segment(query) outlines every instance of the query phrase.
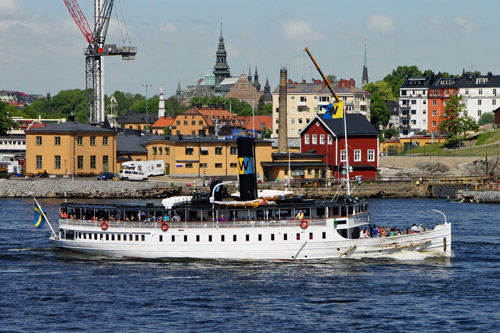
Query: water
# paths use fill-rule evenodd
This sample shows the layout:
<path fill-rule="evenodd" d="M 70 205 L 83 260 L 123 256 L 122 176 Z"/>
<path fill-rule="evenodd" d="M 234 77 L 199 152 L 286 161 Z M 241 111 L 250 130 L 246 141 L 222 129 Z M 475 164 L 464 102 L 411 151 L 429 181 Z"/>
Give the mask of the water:
<path fill-rule="evenodd" d="M 456 331 L 461 330 L 500 331 L 500 321 L 498 316 L 500 285 L 500 205 L 454 203 L 441 200 L 374 200 L 370 202 L 373 223 L 403 228 L 421 222 L 431 226 L 443 220 L 442 215 L 432 212 L 432 207 L 443 211 L 453 223 L 453 259 L 427 258 L 409 255 L 397 259 L 357 260 L 348 259 L 311 262 L 263 262 L 200 260 L 172 260 L 152 261 L 93 257 L 53 248 L 48 240 L 49 230 L 46 225 L 42 230 L 35 229 L 31 223 L 34 211 L 32 199 L 0 199 L 0 330 L 4 332 L 15 331 L 197 331 L 359 331 Z M 39 200 L 51 219 L 56 221 L 58 200 Z"/>

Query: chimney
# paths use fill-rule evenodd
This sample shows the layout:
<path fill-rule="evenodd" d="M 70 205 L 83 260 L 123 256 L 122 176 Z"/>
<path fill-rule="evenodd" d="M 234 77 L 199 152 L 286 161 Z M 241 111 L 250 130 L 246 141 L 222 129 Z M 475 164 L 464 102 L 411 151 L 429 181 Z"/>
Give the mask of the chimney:
<path fill-rule="evenodd" d="M 287 69 L 283 67 L 280 71 L 279 101 L 279 106 L 278 139 L 278 152 L 283 153 L 287 152 L 288 148 L 288 135 L 287 116 Z M 289 83 L 291 80 L 288 81 Z"/>
<path fill-rule="evenodd" d="M 75 119 L 75 117 L 72 113 L 71 115 L 68 115 L 68 121 L 73 121 L 74 123 Z"/>
<path fill-rule="evenodd" d="M 306 82 L 306 80 L 304 78 L 302 81 L 302 84 L 305 84 Z"/>

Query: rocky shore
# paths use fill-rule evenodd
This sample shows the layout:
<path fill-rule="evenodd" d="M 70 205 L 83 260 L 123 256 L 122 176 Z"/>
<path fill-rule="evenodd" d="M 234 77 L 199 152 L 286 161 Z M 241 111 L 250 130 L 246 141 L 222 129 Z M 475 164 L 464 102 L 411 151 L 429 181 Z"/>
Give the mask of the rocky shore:
<path fill-rule="evenodd" d="M 466 202 L 481 203 L 500 203 L 500 190 L 472 191 L 474 190 L 458 190 L 456 196 L 456 201 Z"/>
<path fill-rule="evenodd" d="M 31 178 L 29 179 L 0 179 L 0 197 L 21 198 L 34 196 L 38 198 L 138 198 L 146 197 L 151 198 L 163 198 L 178 194 L 189 195 L 196 191 L 206 192 L 210 190 L 199 179 L 189 180 L 164 181 L 152 180 L 144 182 L 120 181 L 99 181 L 87 178 L 66 179 L 56 178 Z M 423 186 L 419 186 L 410 181 L 390 181 L 388 182 L 366 182 L 360 184 L 356 187 L 353 196 L 362 197 L 395 198 L 418 197 L 429 197 L 431 193 Z M 297 187 L 292 190 L 298 195 L 320 198 L 331 198 L 337 193 L 338 185 L 327 187 Z M 283 185 L 272 182 L 259 185 L 259 188 L 267 188 L 283 189 Z"/>

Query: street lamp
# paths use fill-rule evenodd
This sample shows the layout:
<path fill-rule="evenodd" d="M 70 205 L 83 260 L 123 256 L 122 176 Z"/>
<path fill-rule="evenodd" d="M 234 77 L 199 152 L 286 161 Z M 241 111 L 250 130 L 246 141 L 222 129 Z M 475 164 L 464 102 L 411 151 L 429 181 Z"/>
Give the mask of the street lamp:
<path fill-rule="evenodd" d="M 149 130 L 149 126 L 148 111 L 148 87 L 149 87 L 153 86 L 150 84 L 142 84 L 142 86 L 146 88 L 146 126 Z"/>

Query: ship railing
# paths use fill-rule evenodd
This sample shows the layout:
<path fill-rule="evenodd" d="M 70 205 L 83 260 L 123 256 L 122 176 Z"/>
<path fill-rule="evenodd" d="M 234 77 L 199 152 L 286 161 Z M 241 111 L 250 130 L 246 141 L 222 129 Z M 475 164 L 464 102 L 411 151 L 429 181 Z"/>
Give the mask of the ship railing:
<path fill-rule="evenodd" d="M 272 220 L 246 220 L 224 221 L 194 221 L 168 222 L 168 228 L 179 229 L 228 228 L 252 228 L 285 227 L 295 226 L 302 229 L 306 224 L 300 220 L 294 219 L 274 219 Z M 105 230 L 128 229 L 161 229 L 162 222 L 105 221 L 108 226 Z M 104 221 L 98 220 L 61 219 L 59 219 L 59 226 L 76 226 L 101 228 Z M 328 218 L 304 218 L 307 223 L 307 227 L 314 226 L 326 226 Z"/>

